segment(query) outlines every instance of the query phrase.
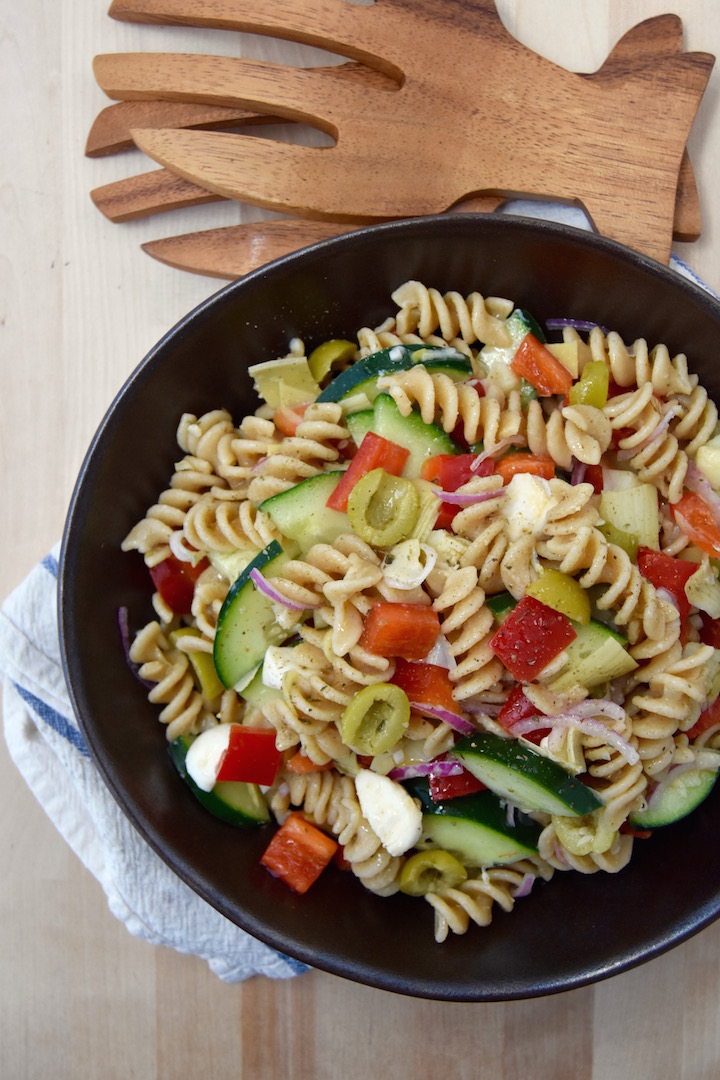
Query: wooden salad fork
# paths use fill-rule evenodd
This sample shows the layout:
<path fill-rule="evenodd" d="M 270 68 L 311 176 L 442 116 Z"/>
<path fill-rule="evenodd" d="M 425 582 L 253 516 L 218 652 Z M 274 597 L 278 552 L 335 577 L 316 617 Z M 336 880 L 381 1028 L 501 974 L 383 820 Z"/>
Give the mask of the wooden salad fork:
<path fill-rule="evenodd" d="M 272 35 L 323 47 L 361 62 L 386 76 L 384 88 L 344 84 L 328 71 L 297 69 L 229 57 L 147 53 L 96 57 L 95 69 L 99 84 L 113 98 L 193 101 L 258 111 L 317 126 L 337 139 L 331 148 L 305 147 L 223 132 L 177 129 L 137 129 L 132 134 L 138 147 L 179 176 L 217 194 L 303 217 L 358 223 L 444 211 L 470 195 L 519 193 L 582 203 L 601 232 L 666 262 L 669 258 L 678 175 L 686 141 L 714 61 L 708 54 L 672 51 L 624 69 L 614 61 L 609 72 L 580 76 L 557 66 L 516 41 L 503 26 L 492 1 L 379 0 L 370 7 L 329 0 L 312 4 L 289 0 L 114 0 L 109 14 L 134 21 L 204 25 Z M 618 55 L 627 56 L 629 43 L 623 38 Z"/>

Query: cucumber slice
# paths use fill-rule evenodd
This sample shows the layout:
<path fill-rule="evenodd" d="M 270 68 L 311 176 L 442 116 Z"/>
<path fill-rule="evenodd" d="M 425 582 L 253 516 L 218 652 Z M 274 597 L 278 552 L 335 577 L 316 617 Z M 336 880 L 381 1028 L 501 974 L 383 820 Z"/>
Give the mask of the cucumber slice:
<path fill-rule="evenodd" d="M 537 853 L 537 842 L 542 827 L 533 822 L 511 824 L 505 807 L 491 791 L 484 791 L 451 799 L 441 803 L 434 803 L 429 796 L 426 781 L 411 781 L 406 784 L 412 795 L 420 799 L 423 813 L 421 838 L 415 846 L 420 850 L 442 849 L 454 855 L 468 868 L 482 868 L 487 866 L 507 864 Z"/>
<path fill-rule="evenodd" d="M 452 358 L 417 361 L 432 374 L 443 374 L 455 381 L 468 380 L 472 375 L 472 367 L 469 359 L 462 358 L 457 354 L 458 359 Z M 372 404 L 378 395 L 377 380 L 379 376 L 375 375 L 356 384 L 342 396 L 342 402 L 346 403 L 357 395 L 363 395 Z M 384 373 L 385 374 L 392 374 L 394 370 L 404 370 L 415 365 L 411 363 Z"/>
<path fill-rule="evenodd" d="M 374 412 L 372 409 L 364 409 L 349 415 L 345 418 L 345 423 L 356 446 L 359 447 L 363 439 L 367 432 L 373 430 Z"/>
<path fill-rule="evenodd" d="M 460 448 L 441 427 L 435 424 L 425 424 L 419 413 L 413 410 L 408 416 L 403 416 L 393 398 L 385 393 L 377 395 L 374 403 L 372 430 L 377 434 L 409 450 L 410 454 L 403 473 L 407 478 L 416 478 L 420 476 L 423 463 L 427 459 L 439 454 L 456 454 L 460 452 Z"/>
<path fill-rule="evenodd" d="M 237 684 L 261 663 L 269 645 L 282 643 L 289 636 L 287 630 L 277 625 L 271 600 L 256 588 L 250 576 L 252 570 L 259 569 L 267 577 L 277 574 L 287 557 L 278 541 L 272 541 L 245 569 L 231 587 L 219 613 L 213 652 L 215 667 L 224 687 L 231 688 Z"/>
<path fill-rule="evenodd" d="M 339 401 L 358 392 L 361 385 L 370 382 L 375 382 L 378 377 L 409 368 L 413 365 L 412 353 L 425 346 L 418 345 L 410 346 L 396 345 L 372 354 L 356 362 L 337 375 L 318 396 L 317 401 Z"/>
<path fill-rule="evenodd" d="M 169 750 L 171 758 L 179 774 L 202 805 L 215 816 L 237 827 L 250 827 L 270 822 L 270 816 L 267 804 L 258 785 L 249 783 L 230 781 L 216 783 L 210 792 L 206 792 L 199 788 L 188 774 L 185 764 L 188 749 L 194 740 L 194 736 L 182 736 L 170 743 Z"/>
<path fill-rule="evenodd" d="M 626 639 L 606 625 L 592 619 L 587 625 L 573 623 L 577 636 L 566 648 L 567 664 L 549 684 L 553 691 L 564 692 L 577 684 L 589 689 L 628 673 L 639 666 L 626 649 Z"/>
<path fill-rule="evenodd" d="M 574 777 L 558 764 L 515 740 L 488 733 L 479 733 L 460 740 L 451 752 L 465 767 L 500 797 L 525 811 L 540 811 L 568 816 L 582 816 L 600 807 L 602 803 L 592 790 Z"/>
<path fill-rule="evenodd" d="M 517 604 L 517 600 L 508 592 L 504 592 L 490 597 L 486 599 L 486 605 L 492 613 L 497 623 L 501 624 Z"/>
<path fill-rule="evenodd" d="M 304 554 L 317 542 L 332 544 L 338 536 L 352 530 L 346 513 L 327 508 L 327 500 L 335 489 L 344 472 L 334 471 L 309 477 L 291 488 L 261 502 L 259 509 L 266 512 L 285 537 L 296 540 Z"/>
<path fill-rule="evenodd" d="M 702 750 L 698 756 L 698 767 L 679 771 L 674 778 L 671 771 L 667 779 L 661 782 L 651 794 L 645 807 L 629 815 L 629 821 L 632 826 L 644 829 L 652 829 L 674 823 L 687 816 L 705 800 L 714 787 L 720 767 L 720 752 L 709 750 Z"/>
<path fill-rule="evenodd" d="M 468 364 L 467 358 L 455 350 L 447 347 L 439 347 L 420 344 L 397 344 L 366 357 L 356 362 L 339 374 L 317 397 L 318 401 L 339 401 L 362 391 L 363 383 L 373 386 L 378 377 L 407 369 L 419 361 L 413 354 L 420 352 L 428 353 L 437 352 L 441 353 L 443 362 Z M 469 374 L 469 367 L 465 366 L 465 371 Z"/>
<path fill-rule="evenodd" d="M 282 691 L 266 686 L 263 682 L 263 669 L 261 665 L 255 673 L 253 677 L 247 685 L 243 687 L 239 694 L 247 704 L 253 707 L 260 707 L 267 701 L 274 699 L 282 698 Z"/>

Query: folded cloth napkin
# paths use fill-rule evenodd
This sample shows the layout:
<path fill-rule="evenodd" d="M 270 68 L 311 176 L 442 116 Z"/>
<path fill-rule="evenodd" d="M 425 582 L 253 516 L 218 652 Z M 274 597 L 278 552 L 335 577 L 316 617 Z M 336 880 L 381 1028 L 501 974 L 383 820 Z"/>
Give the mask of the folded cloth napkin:
<path fill-rule="evenodd" d="M 233 983 L 261 973 L 273 978 L 286 978 L 308 970 L 306 966 L 273 950 L 242 931 L 190 890 L 142 839 L 117 806 L 96 769 L 74 717 L 65 684 L 59 653 L 56 592 L 59 548 L 55 549 L 8 598 L 0 610 L 0 677 L 3 681 L 3 708 L 5 735 L 10 754 L 34 795 L 67 842 L 103 886 L 112 912 L 135 936 L 203 957 L 219 978 Z M 582 210 L 516 199 L 502 208 L 500 212 L 558 220 L 582 229 L 589 226 Z M 698 284 L 704 285 L 683 262 L 673 257 L 672 267 Z"/>
<path fill-rule="evenodd" d="M 111 912 L 136 936 L 205 958 L 213 972 L 226 982 L 238 982 L 257 974 L 284 979 L 308 970 L 306 966 L 273 950 L 233 924 L 189 888 L 147 844 L 122 813 L 97 770 L 73 714 L 61 666 L 57 616 L 58 545 L 7 599 L 0 610 L 0 676 L 3 681 L 3 710 L 5 737 L 12 759 L 42 807 L 66 841 L 104 888 Z"/>

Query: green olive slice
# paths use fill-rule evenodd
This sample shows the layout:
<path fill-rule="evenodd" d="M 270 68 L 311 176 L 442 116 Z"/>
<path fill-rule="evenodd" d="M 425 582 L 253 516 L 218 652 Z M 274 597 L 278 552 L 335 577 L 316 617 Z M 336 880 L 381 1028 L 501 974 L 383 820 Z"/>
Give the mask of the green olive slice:
<path fill-rule="evenodd" d="M 420 501 L 416 486 L 411 480 L 386 473 L 381 467 L 365 474 L 354 486 L 349 497 L 347 511 L 353 530 L 365 541 L 376 547 L 387 547 L 398 543 L 409 536 L 417 521 Z"/>
<path fill-rule="evenodd" d="M 400 890 L 407 895 L 422 896 L 429 893 L 457 887 L 467 878 L 467 871 L 460 861 L 450 853 L 441 849 L 433 849 L 416 853 L 408 858 L 402 868 L 399 880 Z"/>
<path fill-rule="evenodd" d="M 612 847 L 617 834 L 607 823 L 601 809 L 580 817 L 570 817 L 562 815 L 552 815 L 551 821 L 558 839 L 568 852 L 577 856 L 585 856 L 595 853 L 604 853 Z"/>
<path fill-rule="evenodd" d="M 331 339 L 317 346 L 310 354 L 308 358 L 309 369 L 315 380 L 319 383 L 328 375 L 334 364 L 352 359 L 358 346 L 349 341 L 342 339 Z"/>
<path fill-rule="evenodd" d="M 354 751 L 363 755 L 375 755 L 383 753 L 394 747 L 406 730 L 410 717 L 410 705 L 406 693 L 394 684 L 378 683 L 363 688 L 355 694 L 343 712 L 340 723 L 340 733 L 344 743 Z"/>

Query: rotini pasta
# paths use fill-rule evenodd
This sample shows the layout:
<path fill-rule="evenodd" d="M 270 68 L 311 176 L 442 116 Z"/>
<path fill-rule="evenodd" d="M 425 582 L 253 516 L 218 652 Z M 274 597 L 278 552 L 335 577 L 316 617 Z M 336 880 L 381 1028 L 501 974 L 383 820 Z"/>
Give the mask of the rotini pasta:
<path fill-rule="evenodd" d="M 376 328 L 363 326 L 321 383 L 314 378 L 301 338 L 291 340 L 286 356 L 252 369 L 263 404 L 238 422 L 223 408 L 181 417 L 176 435 L 182 455 L 166 488 L 127 535 L 122 549 L 140 553 L 152 575 L 154 617 L 135 632 L 128 655 L 174 746 L 182 743 L 189 776 L 213 789 L 222 757 L 213 764 L 210 740 L 239 727 L 273 744 L 272 782 L 241 776 L 281 831 L 298 818 L 334 841 L 355 877 L 373 894 L 422 896 L 432 909 L 436 941 L 490 922 L 559 871 L 618 873 L 629 862 L 636 836 L 681 772 L 720 769 L 720 723 L 713 705 L 720 689 L 720 652 L 707 628 L 718 620 L 720 538 L 714 494 L 696 456 L 718 432 L 718 413 L 683 355 L 595 327 L 584 337 L 570 324 L 562 336 L 579 366 L 571 372 L 535 336 L 533 323 L 506 299 L 445 292 L 408 280 L 391 297 L 398 309 Z M 588 362 L 605 366 L 606 391 L 574 392 Z M 535 383 L 514 369 L 521 341 L 545 367 Z M 502 849 L 491 851 L 466 822 L 488 819 L 503 837 Z"/>

